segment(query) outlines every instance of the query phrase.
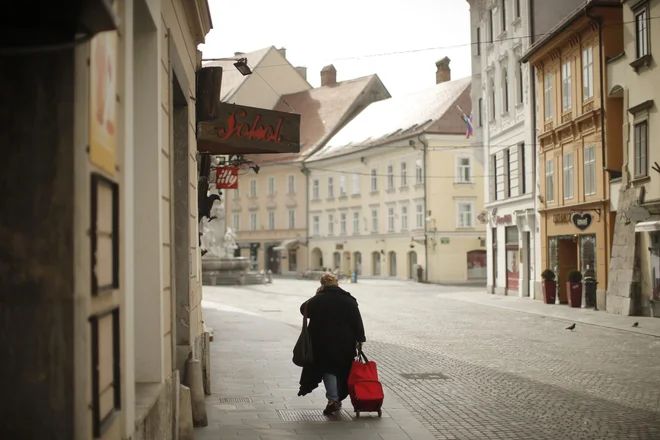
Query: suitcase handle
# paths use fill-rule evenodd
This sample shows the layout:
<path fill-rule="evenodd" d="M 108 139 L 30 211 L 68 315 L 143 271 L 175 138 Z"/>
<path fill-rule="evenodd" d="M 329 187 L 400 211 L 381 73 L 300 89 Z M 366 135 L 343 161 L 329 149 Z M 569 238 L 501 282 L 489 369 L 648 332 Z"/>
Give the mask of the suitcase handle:
<path fill-rule="evenodd" d="M 363 361 L 363 363 L 368 363 L 369 361 L 368 359 L 362 350 L 363 349 L 358 349 L 358 352 L 356 358 L 359 361 Z"/>

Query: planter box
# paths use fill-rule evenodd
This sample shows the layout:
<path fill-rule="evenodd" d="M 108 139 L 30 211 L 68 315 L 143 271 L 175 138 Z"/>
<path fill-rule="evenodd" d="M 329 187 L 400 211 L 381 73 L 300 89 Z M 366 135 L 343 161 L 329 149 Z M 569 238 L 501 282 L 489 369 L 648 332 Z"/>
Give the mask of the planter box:
<path fill-rule="evenodd" d="M 543 296 L 543 300 L 545 304 L 555 304 L 556 299 L 557 283 L 554 279 L 553 281 L 543 281 L 542 284 Z"/>
<path fill-rule="evenodd" d="M 582 283 L 567 282 L 566 284 L 568 295 L 568 303 L 570 307 L 577 308 L 581 308 L 582 294 Z"/>

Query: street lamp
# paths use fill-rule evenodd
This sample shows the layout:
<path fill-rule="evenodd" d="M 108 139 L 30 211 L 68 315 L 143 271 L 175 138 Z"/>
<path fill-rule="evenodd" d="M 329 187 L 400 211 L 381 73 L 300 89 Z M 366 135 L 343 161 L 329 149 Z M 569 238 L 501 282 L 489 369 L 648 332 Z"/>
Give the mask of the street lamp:
<path fill-rule="evenodd" d="M 252 71 L 247 62 L 247 58 L 243 57 L 241 58 L 232 57 L 228 58 L 218 58 L 204 59 L 201 61 L 235 61 L 234 65 L 239 72 L 244 76 L 252 74 Z"/>

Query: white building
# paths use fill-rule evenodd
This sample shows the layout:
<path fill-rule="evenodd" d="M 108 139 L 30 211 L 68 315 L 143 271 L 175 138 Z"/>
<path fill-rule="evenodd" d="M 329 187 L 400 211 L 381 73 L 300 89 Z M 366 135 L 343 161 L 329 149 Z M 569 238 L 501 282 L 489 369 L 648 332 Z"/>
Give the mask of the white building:
<path fill-rule="evenodd" d="M 481 218 L 488 222 L 487 231 L 488 264 L 487 287 L 489 293 L 535 297 L 535 291 L 540 291 L 540 254 L 538 222 L 535 206 L 536 190 L 535 167 L 536 161 L 533 106 L 534 98 L 529 89 L 532 75 L 527 65 L 522 65 L 519 60 L 529 45 L 530 25 L 527 1 L 516 0 L 468 0 L 471 12 L 472 46 L 472 93 L 475 134 L 473 141 L 475 146 L 483 146 L 487 163 L 484 182 L 486 211 Z"/>

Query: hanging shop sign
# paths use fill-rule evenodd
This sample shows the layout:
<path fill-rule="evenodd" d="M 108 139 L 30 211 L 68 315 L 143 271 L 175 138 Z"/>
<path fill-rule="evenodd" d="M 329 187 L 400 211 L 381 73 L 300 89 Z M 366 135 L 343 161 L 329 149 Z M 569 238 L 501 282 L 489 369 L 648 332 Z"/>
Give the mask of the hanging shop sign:
<path fill-rule="evenodd" d="M 220 167 L 216 168 L 216 188 L 225 189 L 234 189 L 238 188 L 238 168 L 226 166 L 227 167 Z"/>
<path fill-rule="evenodd" d="M 593 220 L 592 215 L 588 213 L 574 213 L 572 216 L 572 222 L 575 227 L 582 231 L 588 229 L 591 224 Z"/>
<path fill-rule="evenodd" d="M 212 154 L 257 154 L 280 153 L 300 153 L 300 124 L 301 116 L 297 114 L 276 111 L 225 103 L 219 103 L 215 118 L 211 120 L 203 120 L 198 122 L 198 129 L 197 142 L 199 151 L 208 152 Z"/>
<path fill-rule="evenodd" d="M 512 222 L 512 215 L 508 214 L 507 215 L 501 216 L 497 216 L 496 219 L 496 224 L 500 225 L 505 224 L 511 224 Z"/>

